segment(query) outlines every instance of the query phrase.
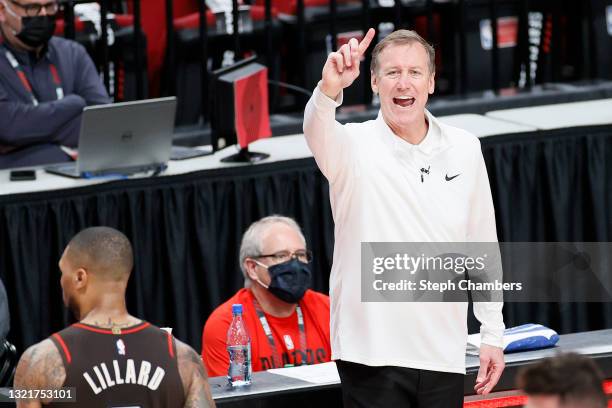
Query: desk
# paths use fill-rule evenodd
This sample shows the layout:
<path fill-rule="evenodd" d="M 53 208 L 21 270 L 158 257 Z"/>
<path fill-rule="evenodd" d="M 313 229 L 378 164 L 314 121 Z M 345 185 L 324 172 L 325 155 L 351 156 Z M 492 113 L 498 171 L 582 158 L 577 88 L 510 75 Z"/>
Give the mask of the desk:
<path fill-rule="evenodd" d="M 212 394 L 218 407 L 230 406 L 234 407 L 245 406 L 257 403 L 271 407 L 281 406 L 277 400 L 281 399 L 283 404 L 289 404 L 293 407 L 301 407 L 300 401 L 308 400 L 308 406 L 316 406 L 319 401 L 326 406 L 341 406 L 328 403 L 341 401 L 340 385 L 337 381 L 324 384 L 317 384 L 305 381 L 267 372 L 259 372 L 253 374 L 253 383 L 250 387 L 234 389 L 227 386 L 227 379 L 223 377 L 215 377 L 210 379 Z M 554 348 L 509 354 L 505 355 L 506 367 L 503 375 L 495 389 L 496 392 L 514 389 L 515 385 L 515 378 L 520 368 L 536 360 L 552 356 L 560 352 L 575 352 L 593 357 L 603 372 L 606 378 L 612 378 L 612 329 L 606 330 L 561 335 L 558 344 Z M 466 356 L 466 375 L 464 385 L 464 392 L 467 397 L 474 394 L 473 388 L 478 370 L 479 362 L 477 356 Z M 474 396 L 466 400 L 488 399 L 486 397 Z"/>
<path fill-rule="evenodd" d="M 180 162 L 171 162 L 167 173 L 159 177 L 111 181 L 74 180 L 40 173 L 37 182 L 8 182 L 8 172 L 0 171 L 0 275 L 7 289 L 12 317 L 10 339 L 20 350 L 70 323 L 63 305 L 57 263 L 65 246 L 76 232 L 88 226 L 105 225 L 120 229 L 132 240 L 135 253 L 135 266 L 127 293 L 129 311 L 163 327 L 174 327 L 177 337 L 200 350 L 202 326 L 210 312 L 243 286 L 243 278 L 236 260 L 242 234 L 249 224 L 263 216 L 275 213 L 292 216 L 302 225 L 308 244 L 315 254 L 313 266 L 313 288 L 326 293 L 333 252 L 333 220 L 329 204 L 329 187 L 313 160 L 301 135 L 257 141 L 251 148 L 271 154 L 271 158 L 255 165 L 220 164 L 220 159 L 234 152 L 230 147 L 211 156 Z M 609 185 L 612 175 L 612 125 L 503 134 L 481 138 L 495 205 L 499 240 L 506 241 L 612 241 L 612 190 Z M 509 304 L 505 308 L 507 325 L 514 325 L 535 319 L 564 333 L 612 327 L 612 304 L 535 305 Z M 464 127 L 474 126 L 470 118 L 482 122 L 484 118 L 462 117 Z"/>
<path fill-rule="evenodd" d="M 76 179 L 54 175 L 45 172 L 42 167 L 37 167 L 37 181 L 9 182 L 10 170 L 0 170 L 0 197 L 14 194 L 41 192 L 90 186 L 113 182 L 107 179 Z M 270 158 L 264 161 L 255 164 L 255 166 L 312 157 L 312 154 L 308 148 L 303 135 L 294 135 L 260 140 L 250 145 L 250 151 L 262 151 L 270 154 Z M 157 179 L 162 180 L 172 176 L 184 175 L 198 171 L 215 170 L 244 167 L 252 165 L 243 163 L 225 163 L 220 160 L 237 152 L 237 146 L 231 146 L 207 156 L 202 156 L 188 160 L 170 161 L 167 170 L 161 175 L 149 180 L 153 182 Z M 147 178 L 141 175 L 130 176 L 132 180 L 138 179 L 142 180 Z"/>
<path fill-rule="evenodd" d="M 0 197 L 15 194 L 41 192 L 90 186 L 111 182 L 113 180 L 97 179 L 72 179 L 47 173 L 41 168 L 37 168 L 37 181 L 9 182 L 10 170 L 0 170 Z M 253 151 L 260 151 L 270 154 L 270 159 L 254 164 L 256 166 L 299 159 L 311 158 L 312 154 L 309 149 L 303 136 L 299 134 L 288 136 L 278 137 L 259 140 L 250 145 L 249 149 Z M 534 127 L 518 124 L 474 114 L 459 114 L 438 118 L 444 123 L 465 129 L 480 137 L 534 131 Z M 236 146 L 230 146 L 211 155 L 180 161 L 169 161 L 167 170 L 156 178 L 162 180 L 168 176 L 184 175 L 197 171 L 226 169 L 252 166 L 251 164 L 235 163 L 223 163 L 222 159 L 231 155 L 238 151 Z M 143 179 L 143 175 L 131 176 L 132 179 Z"/>
<path fill-rule="evenodd" d="M 501 110 L 493 111 L 486 113 L 487 117 L 503 120 L 518 124 L 535 127 L 541 130 L 548 130 L 582 126 L 605 125 L 612 124 L 612 99 L 605 99 L 591 101 L 575 102 L 541 106 Z"/>
<path fill-rule="evenodd" d="M 512 134 L 535 131 L 535 127 L 499 120 L 476 114 L 459 114 L 439 117 L 440 121 L 448 125 L 464 129 L 480 138 L 508 134 Z"/>

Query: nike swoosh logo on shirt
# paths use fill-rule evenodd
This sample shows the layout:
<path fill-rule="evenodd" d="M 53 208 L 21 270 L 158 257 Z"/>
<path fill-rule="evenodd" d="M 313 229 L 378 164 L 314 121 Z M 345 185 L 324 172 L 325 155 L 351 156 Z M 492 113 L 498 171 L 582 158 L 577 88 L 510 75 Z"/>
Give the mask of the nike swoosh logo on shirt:
<path fill-rule="evenodd" d="M 460 174 L 455 175 L 451 177 L 448 176 L 448 174 L 446 174 L 445 179 L 446 181 L 450 181 L 459 176 Z"/>

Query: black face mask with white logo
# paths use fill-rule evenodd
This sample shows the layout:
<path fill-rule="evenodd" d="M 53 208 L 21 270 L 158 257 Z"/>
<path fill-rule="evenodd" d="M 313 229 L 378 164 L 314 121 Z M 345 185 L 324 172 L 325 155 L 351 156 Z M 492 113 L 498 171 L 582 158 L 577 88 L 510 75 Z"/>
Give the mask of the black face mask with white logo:
<path fill-rule="evenodd" d="M 294 258 L 285 262 L 267 267 L 271 277 L 271 281 L 268 286 L 261 284 L 265 287 L 274 295 L 283 301 L 289 303 L 297 303 L 301 300 L 311 283 L 311 270 L 309 264 L 301 262 Z"/>
<path fill-rule="evenodd" d="M 55 16 L 43 15 L 30 17 L 28 16 L 21 17 L 22 27 L 21 31 L 15 37 L 28 46 L 35 48 L 47 44 L 50 39 L 53 35 L 56 25 L 56 20 Z"/>

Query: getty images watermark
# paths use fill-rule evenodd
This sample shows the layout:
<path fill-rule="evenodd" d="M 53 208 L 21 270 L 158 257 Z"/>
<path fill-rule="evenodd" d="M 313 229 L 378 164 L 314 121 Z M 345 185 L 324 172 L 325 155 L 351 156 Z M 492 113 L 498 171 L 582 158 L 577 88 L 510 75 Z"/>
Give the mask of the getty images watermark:
<path fill-rule="evenodd" d="M 536 243 L 530 242 L 512 243 L 393 243 L 372 242 L 361 245 L 361 288 L 362 302 L 461 302 L 470 300 L 480 302 L 502 301 L 509 302 L 612 302 L 612 244 L 605 242 L 581 243 Z"/>

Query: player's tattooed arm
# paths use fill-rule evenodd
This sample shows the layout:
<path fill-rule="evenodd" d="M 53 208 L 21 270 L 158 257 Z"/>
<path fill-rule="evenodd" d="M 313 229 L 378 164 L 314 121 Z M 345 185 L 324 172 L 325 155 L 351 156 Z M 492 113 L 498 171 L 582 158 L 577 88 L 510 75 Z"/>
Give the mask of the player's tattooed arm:
<path fill-rule="evenodd" d="M 179 371 L 185 392 L 185 408 L 198 408 L 215 407 L 211 394 L 206 370 L 203 365 L 201 357 L 189 346 L 175 338 L 176 345 Z"/>
<path fill-rule="evenodd" d="M 17 366 L 14 382 L 14 388 L 17 390 L 51 390 L 61 388 L 64 383 L 66 375 L 64 365 L 60 354 L 51 340 L 47 339 L 28 348 L 21 357 Z M 17 401 L 17 408 L 37 408 L 42 406 L 42 403 L 49 403 L 51 400 L 43 400 L 23 399 Z"/>

